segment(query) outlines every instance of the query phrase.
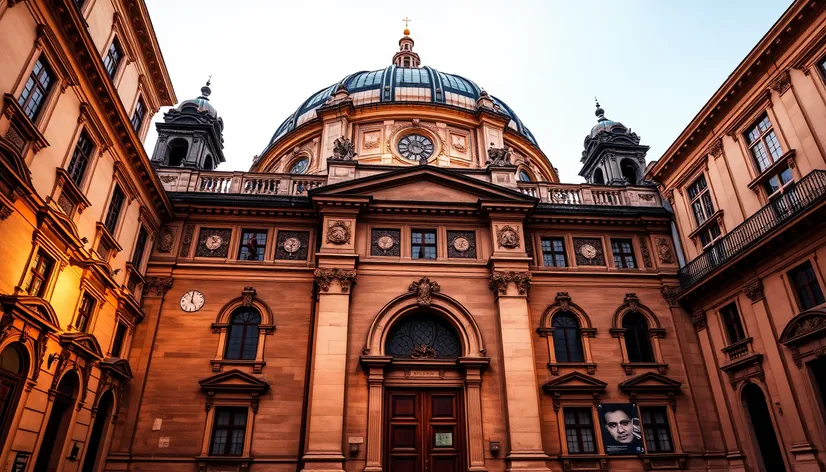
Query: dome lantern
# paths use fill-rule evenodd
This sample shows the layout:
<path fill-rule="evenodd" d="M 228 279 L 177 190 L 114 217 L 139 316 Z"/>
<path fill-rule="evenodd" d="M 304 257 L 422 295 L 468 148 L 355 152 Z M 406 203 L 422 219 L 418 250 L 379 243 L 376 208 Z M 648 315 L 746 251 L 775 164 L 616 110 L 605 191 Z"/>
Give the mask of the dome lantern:
<path fill-rule="evenodd" d="M 413 52 L 414 42 L 410 35 L 408 24 L 411 20 L 407 18 L 401 20 L 405 22 L 405 28 L 403 32 L 404 36 L 399 41 L 399 51 L 393 57 L 392 63 L 397 67 L 416 68 L 420 66 L 420 58 L 417 53 Z"/>
<path fill-rule="evenodd" d="M 638 185 L 643 184 L 643 171 L 645 167 L 645 157 L 649 147 L 640 144 L 640 138 L 623 124 L 606 118 L 605 111 L 595 97 L 597 123 L 586 136 L 582 156 L 583 166 L 579 174 L 584 177 L 589 184 L 598 185 Z"/>

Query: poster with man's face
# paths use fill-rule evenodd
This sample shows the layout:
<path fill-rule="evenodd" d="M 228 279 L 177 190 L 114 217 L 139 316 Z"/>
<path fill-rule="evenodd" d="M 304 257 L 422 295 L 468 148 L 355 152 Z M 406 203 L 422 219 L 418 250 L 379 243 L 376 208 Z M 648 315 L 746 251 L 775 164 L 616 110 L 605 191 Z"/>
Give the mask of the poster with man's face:
<path fill-rule="evenodd" d="M 612 403 L 610 404 L 599 404 L 598 410 L 605 452 L 609 455 L 628 454 L 637 454 L 644 453 L 644 449 L 638 411 L 635 403 Z"/>

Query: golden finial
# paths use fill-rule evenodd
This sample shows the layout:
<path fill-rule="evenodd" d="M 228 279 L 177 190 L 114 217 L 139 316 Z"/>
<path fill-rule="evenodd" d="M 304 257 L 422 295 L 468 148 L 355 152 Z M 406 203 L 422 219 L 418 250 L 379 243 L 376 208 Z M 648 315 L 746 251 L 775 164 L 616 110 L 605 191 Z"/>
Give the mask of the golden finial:
<path fill-rule="evenodd" d="M 405 23 L 404 35 L 408 36 L 410 35 L 410 31 L 408 27 L 409 22 L 411 21 L 413 21 L 406 17 L 405 18 L 401 20 Z"/>

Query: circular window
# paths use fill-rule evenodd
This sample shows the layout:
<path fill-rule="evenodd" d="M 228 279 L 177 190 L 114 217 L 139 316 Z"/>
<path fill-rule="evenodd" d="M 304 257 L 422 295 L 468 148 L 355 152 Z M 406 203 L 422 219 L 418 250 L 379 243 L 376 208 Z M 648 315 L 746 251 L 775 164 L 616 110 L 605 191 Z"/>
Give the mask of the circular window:
<path fill-rule="evenodd" d="M 292 165 L 290 169 L 289 173 L 294 174 L 303 174 L 307 172 L 309 165 L 309 158 L 301 158 Z"/>
<path fill-rule="evenodd" d="M 524 170 L 520 170 L 518 174 L 518 180 L 520 181 L 527 182 L 531 182 L 531 178 L 529 174 L 525 171 Z"/>
<path fill-rule="evenodd" d="M 397 148 L 400 155 L 409 160 L 416 161 L 428 160 L 433 154 L 434 150 L 434 142 L 429 138 L 419 134 L 410 134 L 401 138 L 398 143 Z"/>

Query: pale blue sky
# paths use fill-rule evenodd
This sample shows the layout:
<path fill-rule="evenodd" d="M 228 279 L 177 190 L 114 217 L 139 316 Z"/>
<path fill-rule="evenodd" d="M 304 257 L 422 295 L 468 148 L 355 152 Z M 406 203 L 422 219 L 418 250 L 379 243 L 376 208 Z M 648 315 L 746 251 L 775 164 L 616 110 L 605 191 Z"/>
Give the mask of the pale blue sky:
<path fill-rule="evenodd" d="M 595 122 L 593 97 L 597 95 L 608 117 L 633 129 L 650 148 L 648 160 L 657 159 L 789 5 L 789 0 L 646 0 L 605 2 L 567 1 L 387 1 L 292 1 L 146 0 L 179 101 L 196 97 L 208 74 L 213 74 L 211 101 L 225 121 L 225 153 L 227 160 L 218 170 L 247 170 L 254 156 L 264 149 L 278 125 L 313 93 L 356 71 L 381 69 L 389 64 L 403 30 L 402 17 L 411 17 L 410 30 L 423 64 L 467 77 L 507 103 L 529 127 L 564 182 L 578 182 L 583 139 Z M 146 143 L 150 156 L 156 139 L 154 126 Z"/>

